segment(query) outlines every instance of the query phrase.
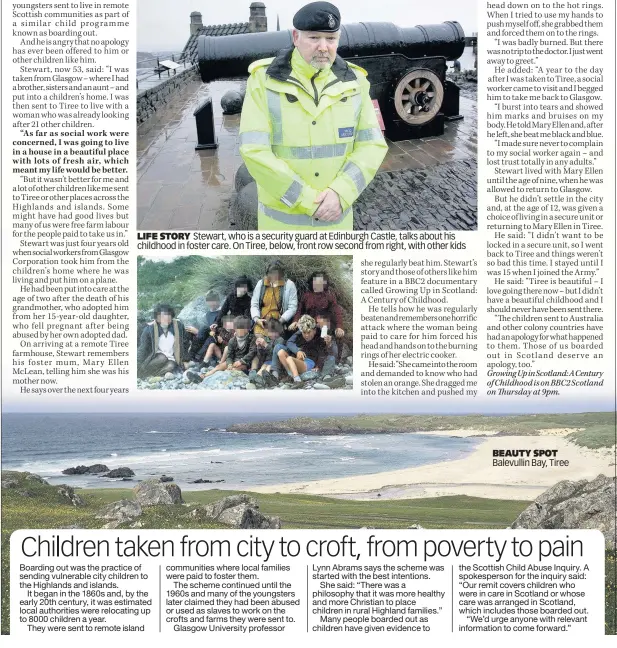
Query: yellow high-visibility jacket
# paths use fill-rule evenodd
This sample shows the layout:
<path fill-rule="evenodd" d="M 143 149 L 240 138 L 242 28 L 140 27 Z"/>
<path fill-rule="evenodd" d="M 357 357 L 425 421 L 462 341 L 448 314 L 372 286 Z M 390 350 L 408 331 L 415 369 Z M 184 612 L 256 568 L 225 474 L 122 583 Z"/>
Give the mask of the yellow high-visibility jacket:
<path fill-rule="evenodd" d="M 382 135 L 370 96 L 366 71 L 337 57 L 330 69 L 318 71 L 307 63 L 294 47 L 281 52 L 277 57 L 254 62 L 250 67 L 240 126 L 240 153 L 258 188 L 258 226 L 260 230 L 283 229 L 353 229 L 352 204 L 375 175 L 387 151 L 387 145 Z M 338 222 L 322 222 L 312 217 L 319 205 L 314 200 L 326 188 L 332 188 L 339 196 L 343 214 Z"/>

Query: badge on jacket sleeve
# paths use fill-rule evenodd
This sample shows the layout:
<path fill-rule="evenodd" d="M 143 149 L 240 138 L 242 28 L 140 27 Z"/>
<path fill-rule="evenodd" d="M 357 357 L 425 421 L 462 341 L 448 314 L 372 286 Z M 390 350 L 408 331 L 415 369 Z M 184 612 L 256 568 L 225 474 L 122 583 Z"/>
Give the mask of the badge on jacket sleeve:
<path fill-rule="evenodd" d="M 352 126 L 348 127 L 344 127 L 338 128 L 338 134 L 340 138 L 342 138 L 353 137 L 354 133 L 354 128 L 355 127 Z"/>

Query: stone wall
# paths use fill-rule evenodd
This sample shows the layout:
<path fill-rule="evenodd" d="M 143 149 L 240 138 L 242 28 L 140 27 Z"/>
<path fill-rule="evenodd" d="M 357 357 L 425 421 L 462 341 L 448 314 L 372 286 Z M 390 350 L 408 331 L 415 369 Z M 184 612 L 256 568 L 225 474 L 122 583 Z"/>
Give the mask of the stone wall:
<path fill-rule="evenodd" d="M 155 87 L 140 91 L 138 89 L 136 112 L 137 123 L 139 124 L 145 121 L 159 109 L 171 100 L 177 91 L 198 78 L 198 73 L 197 68 L 187 68 L 165 79 L 164 72 L 161 78 L 165 80 Z"/>

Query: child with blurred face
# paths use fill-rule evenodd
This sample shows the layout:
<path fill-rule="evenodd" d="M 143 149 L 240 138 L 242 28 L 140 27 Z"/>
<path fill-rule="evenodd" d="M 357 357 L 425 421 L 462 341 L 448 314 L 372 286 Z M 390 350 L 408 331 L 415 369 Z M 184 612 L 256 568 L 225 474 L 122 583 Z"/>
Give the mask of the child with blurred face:
<path fill-rule="evenodd" d="M 265 328 L 265 333 L 256 336 L 256 344 L 257 354 L 254 358 L 251 371 L 249 373 L 249 380 L 256 385 L 257 389 L 262 389 L 271 386 L 271 382 L 268 378 L 272 363 L 272 353 L 277 344 L 282 340 L 283 326 L 278 320 L 271 319 L 266 321 Z"/>
<path fill-rule="evenodd" d="M 333 326 L 328 329 L 334 333 L 337 339 L 342 338 L 345 332 L 342 326 L 343 315 L 341 307 L 338 304 L 335 292 L 330 286 L 329 278 L 326 272 L 317 270 L 311 275 L 308 281 L 309 289 L 303 294 L 293 321 L 289 326 L 289 330 L 296 330 L 298 327 L 298 322 L 303 315 L 309 315 L 315 318 L 319 312 L 325 312 L 329 313 Z"/>
<path fill-rule="evenodd" d="M 189 338 L 181 321 L 176 319 L 173 307 L 167 304 L 158 304 L 153 311 L 154 319 L 143 328 L 137 351 L 138 376 L 142 378 L 153 376 L 163 376 L 168 372 L 172 373 L 188 365 L 189 357 Z"/>
<path fill-rule="evenodd" d="M 210 294 L 206 296 L 206 303 L 208 307 L 210 313 L 214 313 L 218 312 L 220 305 L 220 301 L 217 295 Z"/>
<path fill-rule="evenodd" d="M 321 335 L 328 344 L 332 341 L 332 330 L 330 318 L 328 313 L 324 312 L 320 312 L 316 314 L 315 319 L 317 327 Z M 327 337 L 330 340 L 326 340 Z"/>
<path fill-rule="evenodd" d="M 166 332 L 173 318 L 172 313 L 168 311 L 164 311 L 157 314 L 156 319 L 157 322 L 161 327 Z"/>
<path fill-rule="evenodd" d="M 253 286 L 251 279 L 246 276 L 240 276 L 234 282 L 233 289 L 227 295 L 220 309 L 220 314 L 216 322 L 219 328 L 222 324 L 222 317 L 226 315 L 230 315 L 234 318 L 240 316 L 250 317 L 251 298 L 250 293 L 252 292 Z"/>
<path fill-rule="evenodd" d="M 205 319 L 205 324 L 199 329 L 192 326 L 185 326 L 186 331 L 195 336 L 191 344 L 191 352 L 192 360 L 196 362 L 209 361 L 213 354 L 220 360 L 223 351 L 218 350 L 218 353 L 212 351 L 208 354 L 211 345 L 216 342 L 215 335 L 217 327 L 216 322 L 220 315 L 220 299 L 217 293 L 211 291 L 206 294 L 205 299 L 208 309 Z"/>
<path fill-rule="evenodd" d="M 322 275 L 317 275 L 313 277 L 312 286 L 313 292 L 318 293 L 324 292 L 327 287 L 327 279 Z"/>
<path fill-rule="evenodd" d="M 324 340 L 328 349 L 328 354 L 323 369 L 323 374 L 331 374 L 335 368 L 339 350 L 336 339 L 333 335 L 330 314 L 327 312 L 321 311 L 316 314 L 315 318 L 320 337 Z"/>
<path fill-rule="evenodd" d="M 234 369 L 247 373 L 257 352 L 254 337 L 250 331 L 251 325 L 250 319 L 242 316 L 238 316 L 233 321 L 234 334 L 224 351 L 221 361 L 215 368 L 204 374 L 202 379 L 210 376 L 218 371 L 222 371 Z"/>
<path fill-rule="evenodd" d="M 213 334 L 207 339 L 207 349 L 204 356 L 202 365 L 196 370 L 192 370 L 185 372 L 185 377 L 195 383 L 201 382 L 207 373 L 208 369 L 217 368 L 221 365 L 224 359 L 227 347 L 234 334 L 234 318 L 228 315 L 222 318 L 222 327 L 212 331 Z"/>
<path fill-rule="evenodd" d="M 282 365 L 293 378 L 292 388 L 302 388 L 302 381 L 299 375 L 316 368 L 321 371 L 328 354 L 328 344 L 318 333 L 316 320 L 310 316 L 305 315 L 300 318 L 298 325 L 299 331 L 290 338 L 285 345 L 276 345 L 273 357 L 273 370 L 277 376 L 279 366 Z"/>
<path fill-rule="evenodd" d="M 295 284 L 285 277 L 285 270 L 283 264 L 277 259 L 268 264 L 263 279 L 259 280 L 256 286 L 251 306 L 251 315 L 255 324 L 254 331 L 257 335 L 264 335 L 266 322 L 270 319 L 280 320 L 285 325 L 292 319 L 297 309 L 297 290 Z"/>

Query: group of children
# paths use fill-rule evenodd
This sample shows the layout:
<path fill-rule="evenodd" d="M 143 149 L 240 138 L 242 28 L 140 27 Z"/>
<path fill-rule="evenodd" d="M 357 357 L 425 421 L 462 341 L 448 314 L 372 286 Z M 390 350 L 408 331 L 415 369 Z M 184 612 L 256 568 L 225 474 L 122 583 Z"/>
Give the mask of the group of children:
<path fill-rule="evenodd" d="M 275 262 L 268 267 L 265 277 L 258 282 L 254 290 L 250 279 L 242 276 L 235 281 L 234 288 L 220 306 L 218 295 L 212 292 L 205 295 L 209 310 L 205 325 L 200 330 L 187 325 L 186 330 L 193 335 L 191 366 L 184 374 L 191 382 L 199 382 L 217 372 L 232 369 L 244 372 L 258 389 L 274 387 L 286 373 L 292 380 L 291 388 L 302 388 L 302 374 L 316 369 L 325 375 L 333 371 L 339 355 L 339 343 L 344 334 L 342 326 L 342 311 L 331 288 L 326 272 L 314 272 L 309 279 L 309 286 L 298 304 L 296 285 L 285 277 L 281 263 Z"/>

